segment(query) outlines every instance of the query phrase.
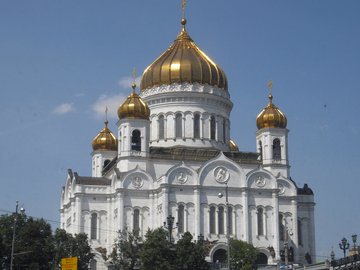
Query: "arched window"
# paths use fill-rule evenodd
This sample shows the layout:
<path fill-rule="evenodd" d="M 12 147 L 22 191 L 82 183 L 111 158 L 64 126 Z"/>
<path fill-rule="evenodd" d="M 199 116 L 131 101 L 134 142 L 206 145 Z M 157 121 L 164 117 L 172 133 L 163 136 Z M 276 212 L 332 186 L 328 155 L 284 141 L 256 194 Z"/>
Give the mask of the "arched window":
<path fill-rule="evenodd" d="M 260 160 L 263 160 L 263 153 L 262 146 L 262 142 L 260 139 L 258 143 L 259 147 L 259 151 L 258 151 L 260 155 L 259 156 Z"/>
<path fill-rule="evenodd" d="M 279 214 L 279 239 L 280 241 L 284 241 L 285 239 L 285 233 L 284 218 L 282 214 Z"/>
<path fill-rule="evenodd" d="M 226 118 L 223 118 L 223 141 L 225 144 L 226 140 Z"/>
<path fill-rule="evenodd" d="M 298 244 L 302 246 L 303 245 L 302 236 L 302 224 L 301 220 L 296 221 L 298 222 Z"/>
<path fill-rule="evenodd" d="M 110 162 L 109 158 L 108 160 L 107 158 L 104 162 L 103 167 L 105 168 Z"/>
<path fill-rule="evenodd" d="M 176 138 L 182 138 L 182 117 L 181 113 L 177 113 L 175 117 L 175 134 Z"/>
<path fill-rule="evenodd" d="M 224 231 L 224 209 L 221 205 L 218 209 L 218 234 L 222 234 L 226 233 Z"/>
<path fill-rule="evenodd" d="M 194 117 L 194 138 L 200 138 L 200 116 L 199 114 L 195 114 Z"/>
<path fill-rule="evenodd" d="M 179 205 L 178 210 L 178 233 L 184 233 L 184 213 L 185 215 L 184 207 L 183 205 Z"/>
<path fill-rule="evenodd" d="M 258 208 L 257 213 L 257 221 L 258 233 L 257 233 L 260 237 L 260 235 L 264 235 L 264 219 L 263 221 L 264 215 L 263 208 Z"/>
<path fill-rule="evenodd" d="M 216 132 L 216 125 L 215 118 L 216 117 L 212 116 L 210 118 L 210 138 L 211 140 L 215 140 Z"/>
<path fill-rule="evenodd" d="M 139 209 L 135 209 L 133 215 L 133 231 L 136 233 L 138 233 L 140 229 L 140 211 Z"/>
<path fill-rule="evenodd" d="M 97 261 L 94 259 L 93 258 L 90 262 L 90 270 L 97 270 Z"/>
<path fill-rule="evenodd" d="M 274 139 L 273 142 L 273 159 L 279 161 L 281 160 L 281 151 L 280 140 L 278 139 Z"/>
<path fill-rule="evenodd" d="M 228 224 L 229 234 L 232 234 L 233 233 L 232 218 L 233 213 L 233 209 L 234 208 L 230 207 L 228 209 L 228 220 L 227 218 Z"/>
<path fill-rule="evenodd" d="M 89 238 L 93 239 L 97 239 L 97 215 L 98 214 L 95 213 L 91 214 L 91 231 L 90 235 L 91 237 Z"/>
<path fill-rule="evenodd" d="M 134 151 L 141 151 L 141 134 L 139 130 L 133 130 L 132 134 L 131 149 Z"/>
<path fill-rule="evenodd" d="M 159 135 L 159 139 L 164 139 L 164 116 L 162 115 L 160 115 L 158 119 Z"/>
<path fill-rule="evenodd" d="M 210 233 L 214 234 L 216 233 L 215 228 L 215 207 L 213 206 L 211 206 L 210 209 L 209 221 L 210 227 Z"/>

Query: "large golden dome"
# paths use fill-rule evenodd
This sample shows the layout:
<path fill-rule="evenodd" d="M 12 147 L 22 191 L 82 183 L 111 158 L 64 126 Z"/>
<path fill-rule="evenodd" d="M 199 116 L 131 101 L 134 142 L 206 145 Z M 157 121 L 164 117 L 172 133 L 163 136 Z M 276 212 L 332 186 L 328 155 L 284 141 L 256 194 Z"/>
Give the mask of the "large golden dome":
<path fill-rule="evenodd" d="M 256 121 L 257 127 L 258 129 L 267 128 L 286 128 L 287 124 L 287 119 L 284 113 L 272 103 L 273 96 L 270 93 L 269 98 L 269 102 L 267 106 L 261 111 L 257 117 Z"/>
<path fill-rule="evenodd" d="M 106 125 L 105 126 L 100 132 L 93 140 L 92 143 L 92 147 L 94 151 L 99 150 L 117 151 L 118 149 L 118 142 L 116 138 L 113 134 L 108 127 L 108 122 L 106 119 L 104 123 Z"/>
<path fill-rule="evenodd" d="M 180 84 L 185 82 L 192 83 L 196 82 L 200 84 L 206 84 L 218 87 L 227 91 L 228 85 L 226 76 L 223 70 L 202 51 L 198 47 L 188 34 L 185 28 L 186 20 L 183 18 L 182 23 L 183 27 L 181 32 L 171 46 L 149 66 L 145 70 L 143 74 L 140 87 L 141 91 L 156 86 L 165 85 L 169 85 L 173 83 L 178 83 Z"/>
<path fill-rule="evenodd" d="M 125 101 L 118 109 L 118 115 L 119 119 L 129 118 L 146 119 L 148 120 L 150 115 L 150 111 L 148 106 L 135 91 L 136 86 L 137 85 L 133 84 L 133 90 L 132 92 Z"/>

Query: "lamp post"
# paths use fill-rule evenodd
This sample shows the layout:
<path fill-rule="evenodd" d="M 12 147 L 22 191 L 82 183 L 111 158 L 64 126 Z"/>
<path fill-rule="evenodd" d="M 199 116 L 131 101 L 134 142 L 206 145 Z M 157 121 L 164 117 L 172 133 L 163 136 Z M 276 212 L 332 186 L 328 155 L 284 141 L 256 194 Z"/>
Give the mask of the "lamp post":
<path fill-rule="evenodd" d="M 227 226 L 226 230 L 227 248 L 227 261 L 228 269 L 231 270 L 230 261 L 230 219 L 231 221 L 229 214 L 229 209 L 228 192 L 228 183 L 226 180 L 225 185 L 226 185 L 225 190 L 226 208 L 227 216 L 226 214 L 227 220 L 226 221 Z M 220 193 L 218 195 L 219 198 L 222 198 L 224 194 Z"/>
<path fill-rule="evenodd" d="M 334 267 L 335 267 L 335 254 L 333 249 L 330 254 L 331 262 L 331 266 Z"/>
<path fill-rule="evenodd" d="M 18 201 L 16 201 L 16 206 L 14 216 L 13 231 L 12 240 L 11 255 L 10 270 L 13 270 L 13 266 L 14 252 L 15 241 L 16 233 L 16 227 L 18 215 Z M 20 210 L 21 213 L 24 213 L 25 211 L 25 209 L 21 207 Z"/>
<path fill-rule="evenodd" d="M 353 236 L 352 234 L 353 247 L 354 255 L 357 254 L 357 245 L 356 247 L 357 236 L 355 233 Z"/>
<path fill-rule="evenodd" d="M 339 247 L 342 251 L 343 249 L 344 257 L 345 259 L 346 257 L 346 250 L 349 249 L 350 244 L 348 242 L 346 238 L 344 237 L 339 244 Z"/>
<path fill-rule="evenodd" d="M 169 235 L 169 241 L 171 245 L 172 242 L 172 230 L 176 228 L 176 227 L 172 226 L 174 225 L 174 217 L 171 215 L 169 215 L 166 222 L 163 222 L 164 226 L 168 231 Z M 177 222 L 176 225 L 178 224 Z"/>

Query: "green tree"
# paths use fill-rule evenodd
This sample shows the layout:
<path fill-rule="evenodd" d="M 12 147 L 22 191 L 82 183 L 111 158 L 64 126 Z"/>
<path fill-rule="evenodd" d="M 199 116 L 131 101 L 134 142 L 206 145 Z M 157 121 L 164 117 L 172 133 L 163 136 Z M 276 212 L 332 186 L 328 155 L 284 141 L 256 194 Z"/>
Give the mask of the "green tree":
<path fill-rule="evenodd" d="M 10 267 L 13 230 L 15 217 L 17 218 L 15 230 L 16 230 L 16 235 L 14 245 L 14 259 L 13 263 L 15 270 L 19 267 L 29 269 L 35 269 L 40 270 L 45 269 L 49 269 L 49 264 L 52 260 L 54 253 L 53 239 L 52 235 L 51 226 L 43 219 L 34 219 L 25 215 L 17 214 L 19 215 L 12 214 L 14 215 L 4 215 L 0 217 L 0 237 L 1 241 L 0 264 L 3 269 L 9 269 Z"/>
<path fill-rule="evenodd" d="M 141 238 L 137 231 L 130 232 L 126 231 L 118 231 L 118 237 L 115 241 L 114 247 L 110 256 L 112 262 L 115 270 L 119 270 L 121 269 L 126 270 L 130 270 L 134 269 L 135 265 L 140 262 L 140 253 L 142 245 L 141 242 Z"/>
<path fill-rule="evenodd" d="M 230 259 L 231 269 L 236 270 L 251 270 L 257 258 L 258 252 L 256 248 L 252 245 L 240 240 L 230 239 Z"/>
<path fill-rule="evenodd" d="M 174 247 L 167 239 L 167 234 L 169 233 L 162 228 L 160 228 L 153 230 L 148 230 L 145 236 L 146 240 L 144 242 L 143 247 L 140 254 L 141 262 L 142 262 L 141 269 L 146 270 L 170 270 L 175 269 L 174 266 L 175 254 Z"/>
<path fill-rule="evenodd" d="M 176 247 L 176 259 L 175 261 L 176 269 L 183 270 L 181 269 L 194 270 L 202 270 L 209 269 L 208 264 L 205 259 L 205 253 L 204 244 L 203 240 L 197 241 L 195 244 L 192 240 L 193 238 L 190 232 L 185 232 L 181 239 L 177 242 Z"/>
<path fill-rule="evenodd" d="M 54 261 L 55 265 L 59 265 L 62 258 L 73 257 L 78 257 L 78 269 L 83 270 L 87 269 L 90 262 L 94 255 L 91 250 L 88 240 L 87 235 L 83 233 L 73 235 L 69 233 L 62 229 L 56 229 L 54 236 L 55 257 Z"/>

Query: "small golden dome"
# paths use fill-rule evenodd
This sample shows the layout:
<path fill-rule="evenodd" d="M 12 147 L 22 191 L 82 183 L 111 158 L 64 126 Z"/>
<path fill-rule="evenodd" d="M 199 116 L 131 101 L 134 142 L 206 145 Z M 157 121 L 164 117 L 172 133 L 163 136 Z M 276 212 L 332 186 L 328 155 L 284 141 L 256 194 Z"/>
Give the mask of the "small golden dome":
<path fill-rule="evenodd" d="M 105 126 L 100 132 L 93 140 L 92 143 L 92 147 L 94 151 L 99 150 L 117 151 L 118 149 L 118 142 L 116 138 L 113 134 L 108 127 L 108 122 L 106 119 L 104 123 L 106 125 Z"/>
<path fill-rule="evenodd" d="M 133 91 L 128 97 L 125 101 L 118 109 L 118 115 L 119 119 L 130 118 L 142 119 L 146 119 L 148 120 L 150 115 L 150 111 L 148 105 L 137 95 L 135 91 L 136 86 L 134 83 L 132 87 Z"/>
<path fill-rule="evenodd" d="M 145 70 L 142 76 L 140 90 L 143 91 L 154 86 L 167 85 L 174 83 L 178 83 L 180 84 L 185 82 L 192 83 L 196 82 L 200 84 L 206 84 L 218 87 L 227 91 L 228 87 L 228 84 L 226 76 L 223 70 L 202 51 L 198 47 L 188 34 L 185 28 L 186 21 L 184 18 L 181 23 L 183 25 L 182 30 L 172 45 L 149 66 Z"/>
<path fill-rule="evenodd" d="M 270 93 L 269 98 L 269 102 L 267 106 L 261 111 L 257 117 L 256 121 L 257 127 L 258 129 L 267 128 L 286 128 L 287 124 L 287 119 L 284 113 L 272 103 L 273 96 Z"/>
<path fill-rule="evenodd" d="M 239 150 L 238 146 L 233 139 L 230 139 L 229 143 L 230 149 L 230 151 L 235 152 L 239 152 Z"/>

